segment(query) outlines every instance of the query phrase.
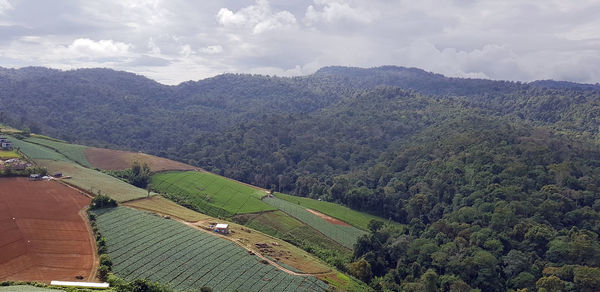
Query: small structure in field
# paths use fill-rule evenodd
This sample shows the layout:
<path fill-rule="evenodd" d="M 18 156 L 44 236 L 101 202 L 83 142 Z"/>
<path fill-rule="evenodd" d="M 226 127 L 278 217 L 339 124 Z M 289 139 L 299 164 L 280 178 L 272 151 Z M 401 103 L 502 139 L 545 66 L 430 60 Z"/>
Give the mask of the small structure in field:
<path fill-rule="evenodd" d="M 221 224 L 215 224 L 214 230 L 215 232 L 224 234 L 228 234 L 229 232 L 228 224 L 219 223 Z"/>
<path fill-rule="evenodd" d="M 43 179 L 41 178 L 43 177 L 39 174 L 30 174 L 29 179 L 29 180 L 36 181 Z"/>
<path fill-rule="evenodd" d="M 52 176 L 58 178 L 62 177 L 62 173 L 58 172 L 60 173 L 56 173 Z"/>

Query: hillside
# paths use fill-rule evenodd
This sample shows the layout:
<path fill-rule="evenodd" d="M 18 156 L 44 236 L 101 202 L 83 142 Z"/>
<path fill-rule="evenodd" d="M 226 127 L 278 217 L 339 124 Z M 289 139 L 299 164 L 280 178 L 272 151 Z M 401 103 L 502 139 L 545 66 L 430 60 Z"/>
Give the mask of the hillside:
<path fill-rule="evenodd" d="M 59 71 L 34 68 L 4 72 L 1 83 L 0 100 L 8 106 L 0 121 L 18 127 L 25 126 L 69 141 L 98 146 L 107 145 L 166 156 L 227 177 L 272 190 L 344 204 L 406 225 L 368 225 L 369 234 L 360 237 L 348 270 L 375 288 L 423 290 L 426 285 L 449 289 L 496 291 L 527 288 L 531 290 L 553 283 L 570 291 L 600 289 L 593 277 L 600 276 L 600 248 L 597 243 L 600 223 L 600 153 L 598 149 L 600 122 L 600 92 L 597 86 L 551 81 L 526 83 L 445 77 L 413 68 L 387 66 L 375 68 L 326 67 L 309 76 L 290 78 L 228 74 L 175 86 L 162 86 L 135 75 L 107 70 Z M 247 216 L 239 219 L 259 223 L 279 218 L 279 211 L 269 213 L 273 218 Z M 127 86 L 127 80 L 147 87 Z M 39 97 L 48 96 L 41 106 Z"/>

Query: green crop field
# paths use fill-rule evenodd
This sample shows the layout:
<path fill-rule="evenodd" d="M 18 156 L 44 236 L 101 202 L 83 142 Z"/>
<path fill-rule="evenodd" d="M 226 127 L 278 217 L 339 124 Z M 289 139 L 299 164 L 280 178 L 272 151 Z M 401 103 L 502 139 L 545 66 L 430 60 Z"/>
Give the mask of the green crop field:
<path fill-rule="evenodd" d="M 89 147 L 75 144 L 70 144 L 58 141 L 50 138 L 45 138 L 44 136 L 40 136 L 36 137 L 27 138 L 26 141 L 32 143 L 41 145 L 56 151 L 62 154 L 68 158 L 86 167 L 92 167 L 87 159 L 84 150 Z"/>
<path fill-rule="evenodd" d="M 39 165 L 47 168 L 50 174 L 60 172 L 65 176 L 71 176 L 71 179 L 63 179 L 63 181 L 95 194 L 99 192 L 107 195 L 120 202 L 146 197 L 148 191 L 136 187 L 116 178 L 95 170 L 84 167 L 72 162 L 64 161 L 57 161 L 40 159 L 33 160 Z"/>
<path fill-rule="evenodd" d="M 21 156 L 14 150 L 10 151 L 8 151 L 0 150 L 0 158 L 4 159 L 17 158 Z"/>
<path fill-rule="evenodd" d="M 273 211 L 271 212 L 265 212 L 257 214 L 247 214 L 235 216 L 237 218 L 247 222 L 243 225 L 255 229 L 275 237 L 281 238 L 296 243 L 306 243 L 317 246 L 322 249 L 334 250 L 345 255 L 351 255 L 350 249 L 340 244 L 313 228 L 295 218 L 288 215 L 280 211 Z"/>
<path fill-rule="evenodd" d="M 363 230 L 368 230 L 368 223 L 373 219 L 379 220 L 385 222 L 385 219 L 365 213 L 353 210 L 347 207 L 337 204 L 329 202 L 320 201 L 308 198 L 289 195 L 276 192 L 275 197 L 285 200 L 289 202 L 303 206 L 303 207 L 315 210 L 332 217 L 338 219 Z"/>
<path fill-rule="evenodd" d="M 261 197 L 265 195 L 265 192 L 226 178 L 208 172 L 185 171 L 187 172 L 166 172 L 157 174 L 152 177 L 152 185 L 153 189 L 161 193 L 166 193 L 168 197 L 177 201 L 192 205 L 196 209 L 206 214 L 217 217 L 230 217 L 237 214 L 253 213 L 276 209 L 261 201 Z"/>
<path fill-rule="evenodd" d="M 119 276 L 128 280 L 143 278 L 165 284 L 176 290 L 197 290 L 202 287 L 210 287 L 215 291 L 325 291 L 330 287 L 313 276 L 297 276 L 286 273 L 270 265 L 262 263 L 258 257 L 250 254 L 244 249 L 229 241 L 192 228 L 176 221 L 149 214 L 145 212 L 123 207 L 95 211 L 99 230 L 105 239 L 107 250 L 112 259 L 114 272 Z"/>
<path fill-rule="evenodd" d="M 265 197 L 263 201 L 294 217 L 312 227 L 345 247 L 352 249 L 354 244 L 359 236 L 366 234 L 366 232 L 349 225 L 343 225 L 331 223 L 320 217 L 308 211 L 302 206 L 277 198 Z"/>
<path fill-rule="evenodd" d="M 11 286 L 0 286 L 0 292 L 60 292 L 65 290 L 55 288 L 51 289 L 52 288 L 38 287 L 30 285 L 13 285 Z"/>
<path fill-rule="evenodd" d="M 16 139 L 10 139 L 13 143 L 16 148 L 18 147 L 20 151 L 24 153 L 28 157 L 31 159 L 42 159 L 60 161 L 71 161 L 67 157 L 53 150 L 46 147 Z"/>

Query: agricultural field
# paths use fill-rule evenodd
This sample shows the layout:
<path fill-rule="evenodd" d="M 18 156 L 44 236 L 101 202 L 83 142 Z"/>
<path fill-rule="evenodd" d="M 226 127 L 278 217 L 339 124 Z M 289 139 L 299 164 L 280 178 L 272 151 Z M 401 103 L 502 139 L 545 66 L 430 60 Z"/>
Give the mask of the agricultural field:
<path fill-rule="evenodd" d="M 95 270 L 95 254 L 93 238 L 81 213 L 84 207 L 90 203 L 90 199 L 74 189 L 54 181 L 30 181 L 25 178 L 0 178 L 0 280 L 14 280 L 47 282 L 55 280 L 77 281 L 76 276 L 82 276 L 84 280 L 91 281 Z"/>
<path fill-rule="evenodd" d="M 329 220 L 327 218 L 316 212 L 308 210 L 301 206 L 275 197 L 266 197 L 262 200 L 271 205 L 310 226 L 319 231 L 326 236 L 346 247 L 352 249 L 354 244 L 360 235 L 366 234 L 366 232 L 341 221 L 337 220 Z"/>
<path fill-rule="evenodd" d="M 309 198 L 295 196 L 279 193 L 275 193 L 275 197 L 322 213 L 324 214 L 340 220 L 360 229 L 364 230 L 368 230 L 368 223 L 373 219 L 379 220 L 384 222 L 387 220 L 376 216 L 353 210 L 347 207 L 337 204 L 329 202 L 320 201 Z"/>
<path fill-rule="evenodd" d="M 85 150 L 88 146 L 84 146 L 75 144 L 71 144 L 63 142 L 42 136 L 33 136 L 33 137 L 25 139 L 27 142 L 44 146 L 62 154 L 69 159 L 78 163 L 83 166 L 88 167 L 92 167 L 85 154 Z"/>
<path fill-rule="evenodd" d="M 260 200 L 266 194 L 264 191 L 243 184 L 208 172 L 186 171 L 188 172 L 170 172 L 160 173 L 153 176 L 151 181 L 153 189 L 161 193 L 169 194 L 169 197 L 181 203 L 189 204 L 206 214 L 217 217 L 230 217 L 237 214 L 253 213 L 274 210 L 276 209 Z"/>
<path fill-rule="evenodd" d="M 268 235 L 255 229 L 250 229 L 246 226 L 213 218 L 187 209 L 159 196 L 150 198 L 131 201 L 123 205 L 138 208 L 181 219 L 199 228 L 204 228 L 215 222 L 229 223 L 231 232 L 226 238 L 256 253 L 270 258 L 289 270 L 300 271 L 310 274 L 316 274 L 318 278 L 334 284 L 337 289 L 344 291 L 357 291 L 362 289 L 357 282 L 338 272 L 300 248 L 288 242 L 270 235 L 284 236 L 288 239 L 292 237 L 297 240 L 308 240 L 320 247 L 334 249 L 339 253 L 351 256 L 351 251 L 297 220 L 279 211 L 240 215 L 252 220 L 252 227 L 266 227 Z M 281 216 L 268 216 L 276 212 Z M 264 247 L 257 249 L 257 244 Z M 276 229 L 271 228 L 276 225 Z M 268 247 L 263 245 L 267 243 Z M 288 222 L 283 224 L 280 222 Z"/>
<path fill-rule="evenodd" d="M 137 200 L 130 201 L 123 204 L 124 205 L 140 209 L 151 211 L 160 214 L 169 215 L 173 217 L 179 218 L 185 221 L 190 222 L 195 222 L 210 219 L 214 219 L 208 216 L 194 211 L 177 204 L 161 196 L 157 195 L 150 198 L 146 198 Z"/>
<path fill-rule="evenodd" d="M 300 276 L 287 273 L 271 265 L 263 263 L 260 259 L 232 242 L 185 225 L 179 222 L 125 207 L 117 207 L 94 211 L 99 229 L 106 241 L 107 250 L 112 259 L 114 272 L 119 276 L 128 280 L 143 278 L 163 283 L 177 290 L 186 290 L 210 287 L 217 291 L 232 291 L 236 290 L 255 291 L 325 291 L 330 287 L 313 276 Z"/>
<path fill-rule="evenodd" d="M 62 172 L 63 176 L 70 176 L 70 179 L 63 179 L 63 181 L 91 193 L 96 194 L 100 192 L 107 195 L 120 202 L 147 197 L 148 193 L 147 191 L 129 184 L 116 178 L 98 171 L 81 166 L 72 162 L 64 161 L 57 161 L 41 159 L 34 159 L 39 166 L 46 167 L 50 173 Z M 155 195 L 153 192 L 151 195 Z"/>
<path fill-rule="evenodd" d="M 15 150 L 9 151 L 0 150 L 0 159 L 4 159 L 19 158 L 20 156 Z"/>
<path fill-rule="evenodd" d="M 199 168 L 183 163 L 160 157 L 138 152 L 132 152 L 99 148 L 89 147 L 85 149 L 85 157 L 90 163 L 92 167 L 105 170 L 123 170 L 131 167 L 132 163 L 136 161 L 142 164 L 148 164 L 152 172 L 158 172 L 170 170 L 199 170 Z"/>
<path fill-rule="evenodd" d="M 54 289 L 42 287 L 38 287 L 29 285 L 15 285 L 13 286 L 0 286 L 0 292 L 60 292 L 65 290 L 63 290 L 54 288 Z"/>
<path fill-rule="evenodd" d="M 245 222 L 244 226 L 255 229 L 275 237 L 281 238 L 298 243 L 307 243 L 311 245 L 316 246 L 322 249 L 333 250 L 342 255 L 351 256 L 351 249 L 342 245 L 313 228 L 295 218 L 280 211 L 267 212 L 252 214 L 246 214 L 235 216 L 238 220 L 242 218 Z"/>
<path fill-rule="evenodd" d="M 28 158 L 36 160 L 37 159 L 42 159 L 58 161 L 71 161 L 67 157 L 53 150 L 43 146 L 16 139 L 10 139 L 13 144 L 14 144 L 15 148 L 19 148 L 19 150 L 25 154 Z"/>

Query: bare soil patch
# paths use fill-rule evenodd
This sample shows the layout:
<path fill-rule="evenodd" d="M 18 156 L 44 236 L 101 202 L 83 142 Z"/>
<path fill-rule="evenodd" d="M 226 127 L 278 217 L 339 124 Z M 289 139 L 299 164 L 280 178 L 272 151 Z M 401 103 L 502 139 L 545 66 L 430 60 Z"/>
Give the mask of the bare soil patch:
<path fill-rule="evenodd" d="M 29 181 L 25 178 L 0 178 L 0 235 L 0 280 L 16 280 L 49 282 L 53 280 L 77 281 L 76 276 L 83 276 L 84 280 L 91 281 L 95 270 L 95 258 L 94 243 L 91 239 L 87 224 L 80 212 L 84 207 L 90 203 L 90 199 L 79 192 L 59 183 L 52 181 Z"/>
<path fill-rule="evenodd" d="M 311 209 L 305 208 L 308 212 L 313 213 L 313 214 L 318 216 L 327 221 L 330 223 L 338 225 L 347 226 L 352 226 L 340 220 L 329 216 L 317 211 Z"/>
<path fill-rule="evenodd" d="M 143 153 L 97 148 L 89 147 L 84 150 L 88 160 L 93 167 L 105 170 L 121 170 L 130 168 L 133 162 L 136 161 L 142 164 L 147 163 L 150 167 L 151 171 L 156 172 L 171 170 L 200 170 L 199 168 L 183 163 Z"/>

